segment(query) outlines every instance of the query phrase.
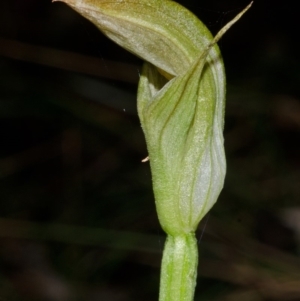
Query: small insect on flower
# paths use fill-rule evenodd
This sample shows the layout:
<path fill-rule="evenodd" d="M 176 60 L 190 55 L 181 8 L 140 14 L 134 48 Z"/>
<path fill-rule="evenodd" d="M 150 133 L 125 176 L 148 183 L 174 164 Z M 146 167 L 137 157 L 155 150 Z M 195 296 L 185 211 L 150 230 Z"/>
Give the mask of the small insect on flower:
<path fill-rule="evenodd" d="M 142 160 L 140 161 L 144 163 L 148 161 L 149 161 L 149 156 L 148 156 Z"/>

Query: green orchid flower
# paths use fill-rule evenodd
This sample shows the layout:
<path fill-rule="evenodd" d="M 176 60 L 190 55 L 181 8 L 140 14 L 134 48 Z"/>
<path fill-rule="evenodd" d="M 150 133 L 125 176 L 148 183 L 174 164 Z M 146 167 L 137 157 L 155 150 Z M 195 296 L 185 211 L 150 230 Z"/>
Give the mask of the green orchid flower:
<path fill-rule="evenodd" d="M 145 62 L 138 87 L 138 113 L 145 136 L 149 154 L 155 199 L 159 220 L 164 231 L 168 234 L 162 262 L 160 297 L 160 301 L 192 301 L 196 283 L 198 255 L 196 239 L 194 233 L 200 221 L 215 203 L 223 186 L 226 170 L 226 163 L 223 144 L 224 109 L 225 95 L 225 74 L 221 54 L 216 43 L 232 24 L 236 22 L 250 6 L 224 27 L 214 38 L 202 22 L 189 11 L 174 1 L 166 0 L 117 0 L 113 1 L 95 0 L 62 0 L 91 21 L 107 36 L 121 46 L 146 61 Z"/>

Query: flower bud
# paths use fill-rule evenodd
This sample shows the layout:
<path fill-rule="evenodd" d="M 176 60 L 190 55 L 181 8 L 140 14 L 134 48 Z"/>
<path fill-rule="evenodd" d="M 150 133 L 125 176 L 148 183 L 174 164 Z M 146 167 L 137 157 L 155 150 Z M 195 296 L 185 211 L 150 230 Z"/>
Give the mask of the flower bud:
<path fill-rule="evenodd" d="M 190 67 L 187 71 L 164 84 L 164 78 L 153 65 L 146 63 L 140 79 L 138 97 L 139 113 L 146 139 L 150 160 L 157 211 L 161 225 L 168 234 L 176 235 L 195 231 L 199 222 L 216 201 L 223 186 L 226 166 L 223 144 L 223 98 L 218 100 L 212 73 L 208 67 L 204 57 L 200 56 Z"/>
<path fill-rule="evenodd" d="M 160 222 L 165 231 L 173 236 L 194 232 L 199 222 L 216 201 L 223 186 L 226 169 L 223 141 L 224 105 L 225 93 L 225 75 L 221 55 L 216 42 L 225 32 L 250 6 L 224 27 L 214 39 L 206 27 L 189 11 L 175 2 L 167 0 L 62 0 L 96 25 L 104 34 L 124 48 L 146 61 L 141 75 L 138 92 L 138 112 L 146 139 L 150 160 L 156 205 Z"/>

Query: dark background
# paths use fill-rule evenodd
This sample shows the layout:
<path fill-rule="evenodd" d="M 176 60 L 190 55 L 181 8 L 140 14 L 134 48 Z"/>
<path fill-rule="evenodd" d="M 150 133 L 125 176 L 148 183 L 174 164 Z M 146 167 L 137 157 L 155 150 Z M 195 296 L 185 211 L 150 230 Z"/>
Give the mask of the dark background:
<path fill-rule="evenodd" d="M 108 40 L 91 24 L 62 3 L 52 3 L 47 0 L 1 0 L 0 5 L 0 295 L 0 300 L 71 301 L 75 300 L 98 301 L 157 300 L 160 262 L 165 235 L 160 228 L 156 215 L 152 192 L 149 165 L 140 161 L 148 155 L 136 112 L 136 90 L 141 61 Z M 300 267 L 299 250 L 300 228 L 300 75 L 299 14 L 294 1 L 256 0 L 252 8 L 223 38 L 219 44 L 224 58 L 228 81 L 225 128 L 225 144 L 228 166 L 225 186 L 217 203 L 199 226 L 199 275 L 195 300 L 224 301 L 300 300 Z M 190 1 L 181 2 L 198 16 L 214 34 L 249 3 L 245 1 Z"/>

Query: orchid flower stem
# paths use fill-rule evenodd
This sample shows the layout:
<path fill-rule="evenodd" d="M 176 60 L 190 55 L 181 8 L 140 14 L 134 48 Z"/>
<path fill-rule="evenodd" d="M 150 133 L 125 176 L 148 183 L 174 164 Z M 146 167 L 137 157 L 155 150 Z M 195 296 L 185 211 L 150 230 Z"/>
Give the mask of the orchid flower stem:
<path fill-rule="evenodd" d="M 159 301 L 192 301 L 194 296 L 194 292 L 196 284 L 198 257 L 197 241 L 194 232 L 182 235 L 174 236 L 168 235 L 165 245 L 162 262 L 161 273 L 160 290 Z"/>
<path fill-rule="evenodd" d="M 145 63 L 140 77 L 137 97 L 138 113 L 145 136 L 149 156 L 156 207 L 160 223 L 167 235 L 162 262 L 159 301 L 193 301 L 196 283 L 198 259 L 197 241 L 194 233 L 200 221 L 215 203 L 223 187 L 226 170 L 226 162 L 223 141 L 224 107 L 225 99 L 225 72 L 221 55 L 217 43 L 225 33 L 251 6 L 252 2 L 213 37 L 205 25 L 186 9 L 174 1 L 164 0 L 118 0 L 114 1 L 94 0 L 52 0 L 66 3 L 96 25 L 108 37 L 124 48 L 143 59 Z"/>

